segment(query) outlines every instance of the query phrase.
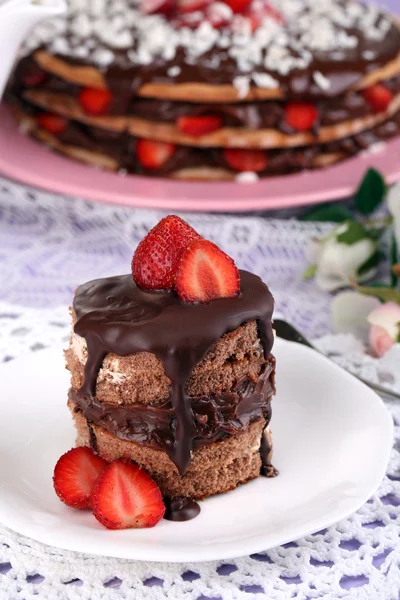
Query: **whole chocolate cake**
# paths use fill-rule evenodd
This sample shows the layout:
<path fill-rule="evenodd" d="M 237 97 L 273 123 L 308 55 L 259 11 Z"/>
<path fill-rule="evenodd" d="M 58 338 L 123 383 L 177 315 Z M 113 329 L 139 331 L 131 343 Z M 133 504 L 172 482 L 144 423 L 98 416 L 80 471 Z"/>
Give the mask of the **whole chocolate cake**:
<path fill-rule="evenodd" d="M 174 283 L 176 290 L 155 291 L 145 276 L 159 259 L 154 249 L 154 240 L 159 230 L 166 227 L 165 220 L 154 231 L 152 240 L 142 242 L 154 251 L 146 266 L 142 259 L 135 283 L 131 274 L 95 280 L 81 285 L 76 291 L 72 309 L 73 331 L 66 355 L 67 368 L 72 373 L 68 404 L 76 425 L 78 446 L 88 446 L 104 460 L 130 459 L 145 469 L 158 485 L 165 498 L 202 499 L 213 494 L 225 492 L 260 475 L 273 476 L 277 473 L 271 464 L 272 446 L 269 426 L 271 415 L 270 403 L 275 391 L 275 360 L 271 353 L 273 342 L 272 315 L 274 304 L 271 293 L 259 277 L 246 271 L 237 271 L 232 260 L 213 244 L 197 236 L 183 255 Z M 177 217 L 167 217 L 167 226 L 175 227 Z"/>
<path fill-rule="evenodd" d="M 8 99 L 24 129 L 57 151 L 87 163 L 116 171 L 185 179 L 232 179 L 247 171 L 262 177 L 331 165 L 399 133 L 400 121 L 400 31 L 391 17 L 355 0 L 227 0 L 218 3 L 207 0 L 70 0 L 68 19 L 58 18 L 39 27 L 30 38 L 10 83 Z"/>

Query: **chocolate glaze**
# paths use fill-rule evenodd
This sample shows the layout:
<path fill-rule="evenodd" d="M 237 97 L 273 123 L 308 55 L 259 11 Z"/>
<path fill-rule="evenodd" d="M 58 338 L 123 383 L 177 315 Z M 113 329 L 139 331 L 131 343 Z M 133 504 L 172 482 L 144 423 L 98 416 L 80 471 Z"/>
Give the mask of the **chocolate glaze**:
<path fill-rule="evenodd" d="M 143 351 L 153 353 L 163 362 L 166 374 L 171 381 L 169 400 L 176 419 L 173 442 L 168 453 L 182 476 L 188 468 L 196 432 L 196 424 L 190 398 L 185 393 L 185 383 L 189 379 L 195 365 L 199 363 L 214 343 L 224 335 L 250 320 L 257 320 L 260 339 L 264 349 L 264 356 L 268 357 L 273 344 L 272 319 L 273 299 L 266 285 L 257 276 L 241 270 L 241 291 L 237 297 L 217 299 L 209 303 L 190 304 L 182 302 L 173 292 L 150 293 L 140 289 L 134 283 L 130 274 L 88 282 L 77 289 L 73 304 L 77 319 L 74 332 L 86 339 L 88 354 L 84 375 L 84 382 L 78 394 L 90 404 L 95 400 L 97 375 L 107 352 L 113 352 L 120 356 L 124 356 Z"/>
<path fill-rule="evenodd" d="M 196 517 L 200 512 L 200 507 L 198 503 L 192 499 L 187 498 L 183 497 L 176 497 L 174 498 L 164 498 L 164 502 L 166 507 L 166 511 L 164 515 L 164 519 L 172 521 L 187 521 L 192 519 Z"/>
<path fill-rule="evenodd" d="M 238 382 L 233 391 L 222 394 L 188 398 L 192 413 L 195 432 L 192 442 L 193 450 L 246 430 L 249 425 L 263 417 L 267 426 L 271 417 L 270 401 L 275 392 L 274 374 L 275 368 L 275 359 L 271 354 L 256 383 L 246 379 Z M 99 426 L 121 439 L 142 444 L 165 452 L 169 455 L 173 454 L 174 438 L 177 422 L 176 415 L 169 401 L 154 405 L 133 404 L 129 405 L 120 405 L 102 402 L 94 397 L 85 397 L 71 388 L 69 398 L 83 414 L 88 422 Z"/>

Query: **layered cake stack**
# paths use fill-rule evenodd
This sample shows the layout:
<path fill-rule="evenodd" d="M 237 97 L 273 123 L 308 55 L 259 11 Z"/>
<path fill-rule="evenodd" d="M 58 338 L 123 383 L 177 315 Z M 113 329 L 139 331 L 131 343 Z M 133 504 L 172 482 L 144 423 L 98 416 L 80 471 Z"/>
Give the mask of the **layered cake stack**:
<path fill-rule="evenodd" d="M 262 474 L 270 478 L 276 474 L 271 462 L 272 446 L 269 426 L 271 415 L 271 400 L 275 392 L 275 360 L 271 352 L 273 343 L 272 316 L 274 302 L 268 288 L 257 276 L 245 271 L 238 271 L 233 260 L 179 219 L 172 216 L 165 219 L 145 237 L 135 254 L 132 274 L 91 281 L 77 288 L 72 309 L 73 331 L 66 355 L 67 367 L 72 374 L 68 403 L 76 425 L 78 446 L 88 446 L 105 461 L 131 460 L 145 469 L 158 485 L 164 497 L 194 500 L 225 492 Z"/>
<path fill-rule="evenodd" d="M 196 0 L 71 0 L 69 17 L 44 24 L 31 35 L 11 82 L 8 99 L 24 129 L 57 151 L 81 161 L 115 171 L 192 180 L 248 179 L 329 166 L 400 133 L 400 31 L 391 17 L 377 11 L 374 6 L 346 0 L 233 0 L 215 2 Z"/>

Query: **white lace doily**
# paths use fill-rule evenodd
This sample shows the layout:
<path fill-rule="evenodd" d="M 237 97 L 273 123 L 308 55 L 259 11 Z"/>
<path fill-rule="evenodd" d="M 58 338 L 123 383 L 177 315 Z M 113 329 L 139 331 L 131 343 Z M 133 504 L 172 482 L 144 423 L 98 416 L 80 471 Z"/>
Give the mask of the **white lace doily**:
<path fill-rule="evenodd" d="M 0 600 L 63 599 L 116 599 L 226 600 L 266 598 L 273 600 L 341 599 L 396 600 L 400 599 L 400 404 L 388 403 L 395 422 L 396 441 L 387 474 L 376 495 L 351 517 L 319 533 L 264 553 L 233 560 L 185 565 L 146 563 L 88 556 L 46 547 L 0 526 Z M 69 333 L 67 307 L 77 284 L 91 278 L 127 272 L 134 247 L 147 229 L 160 218 L 162 213 L 104 206 L 30 190 L 17 184 L 0 181 L 0 361 L 10 360 L 24 353 L 52 345 L 60 352 Z M 268 282 L 275 296 L 278 312 L 313 338 L 324 336 L 318 343 L 323 350 L 335 354 L 340 350 L 343 365 L 368 370 L 368 376 L 396 384 L 396 354 L 379 361 L 363 356 L 352 340 L 329 336 L 329 297 L 301 278 L 305 266 L 304 249 L 309 236 L 326 232 L 330 226 L 248 217 L 185 215 L 201 233 L 214 240 L 236 259 L 240 266 L 257 272 Z"/>

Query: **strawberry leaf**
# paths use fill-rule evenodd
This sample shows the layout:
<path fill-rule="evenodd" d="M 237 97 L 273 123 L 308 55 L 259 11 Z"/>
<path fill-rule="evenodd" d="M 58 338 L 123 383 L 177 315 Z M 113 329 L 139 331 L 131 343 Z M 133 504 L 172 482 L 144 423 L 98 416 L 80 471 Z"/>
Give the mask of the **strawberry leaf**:
<path fill-rule="evenodd" d="M 352 214 L 350 210 L 346 207 L 342 205 L 336 204 L 325 204 L 307 211 L 301 220 L 306 221 L 334 222 L 339 223 L 352 219 Z"/>
<path fill-rule="evenodd" d="M 376 169 L 370 167 L 364 176 L 355 195 L 355 201 L 357 210 L 366 216 L 374 212 L 381 203 L 386 195 L 387 187 L 383 177 Z"/>

